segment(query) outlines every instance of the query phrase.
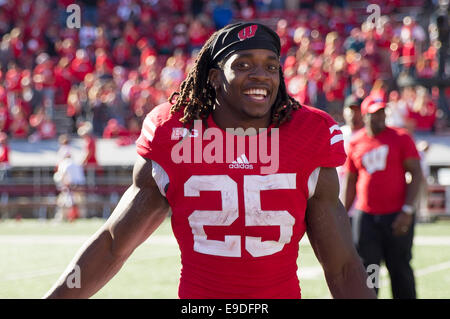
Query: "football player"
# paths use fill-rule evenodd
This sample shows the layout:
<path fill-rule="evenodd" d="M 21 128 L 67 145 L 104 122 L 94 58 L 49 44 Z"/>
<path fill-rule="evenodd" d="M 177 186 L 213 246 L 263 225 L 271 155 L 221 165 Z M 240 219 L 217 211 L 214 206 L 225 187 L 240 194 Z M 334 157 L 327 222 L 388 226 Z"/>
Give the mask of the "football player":
<path fill-rule="evenodd" d="M 173 94 L 167 103 L 157 106 L 147 115 L 137 144 L 138 158 L 134 166 L 133 183 L 123 196 L 109 219 L 83 247 L 46 297 L 91 297 L 116 274 L 133 251 L 152 234 L 166 218 L 170 207 L 172 227 L 180 248 L 182 266 L 179 289 L 179 298 L 300 298 L 301 294 L 297 272 L 298 245 L 305 232 L 323 268 L 331 294 L 336 298 L 374 298 L 376 293 L 366 285 L 367 275 L 352 243 L 349 221 L 345 210 L 338 198 L 339 185 L 335 167 L 343 164 L 346 158 L 339 126 L 325 112 L 301 105 L 287 94 L 280 62 L 280 39 L 272 29 L 258 23 L 236 23 L 219 30 L 212 35 L 200 51 L 193 67 L 177 93 Z M 81 267 L 81 289 L 69 289 L 65 283 L 75 266 Z"/>

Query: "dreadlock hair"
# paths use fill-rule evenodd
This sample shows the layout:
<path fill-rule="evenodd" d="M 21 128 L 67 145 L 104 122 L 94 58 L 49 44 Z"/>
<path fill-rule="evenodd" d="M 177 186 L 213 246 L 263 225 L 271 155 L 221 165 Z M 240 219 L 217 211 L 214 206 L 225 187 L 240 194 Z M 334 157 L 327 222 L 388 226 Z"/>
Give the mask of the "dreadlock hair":
<path fill-rule="evenodd" d="M 219 31 L 216 31 L 207 41 L 199 52 L 193 65 L 185 80 L 181 83 L 179 92 L 173 92 L 168 101 L 172 103 L 171 113 L 174 113 L 184 107 L 184 116 L 179 120 L 186 125 L 196 120 L 206 120 L 213 109 L 216 96 L 215 90 L 208 81 L 209 71 L 212 67 L 210 49 Z M 283 73 L 281 67 L 279 68 L 280 83 L 277 96 L 272 109 L 272 123 L 277 127 L 286 121 L 289 120 L 293 111 L 301 107 L 300 103 L 288 94 L 286 88 Z M 218 63 L 219 68 L 223 65 L 224 60 Z"/>

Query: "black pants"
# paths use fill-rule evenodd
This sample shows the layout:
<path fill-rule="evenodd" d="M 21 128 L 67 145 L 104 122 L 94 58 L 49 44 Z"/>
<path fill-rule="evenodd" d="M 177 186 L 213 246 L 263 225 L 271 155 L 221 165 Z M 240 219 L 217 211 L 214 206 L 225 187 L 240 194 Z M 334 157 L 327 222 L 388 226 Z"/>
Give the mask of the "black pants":
<path fill-rule="evenodd" d="M 367 270 L 369 265 L 379 265 L 384 260 L 391 279 L 392 295 L 394 299 L 415 299 L 416 295 L 414 274 L 410 262 L 412 258 L 412 248 L 414 232 L 414 222 L 406 234 L 401 236 L 394 236 L 392 228 L 392 224 L 399 212 L 385 215 L 372 215 L 360 211 L 354 221 L 354 226 L 359 228 L 355 231 L 359 236 L 355 240 L 358 252 L 363 261 L 365 267 Z"/>

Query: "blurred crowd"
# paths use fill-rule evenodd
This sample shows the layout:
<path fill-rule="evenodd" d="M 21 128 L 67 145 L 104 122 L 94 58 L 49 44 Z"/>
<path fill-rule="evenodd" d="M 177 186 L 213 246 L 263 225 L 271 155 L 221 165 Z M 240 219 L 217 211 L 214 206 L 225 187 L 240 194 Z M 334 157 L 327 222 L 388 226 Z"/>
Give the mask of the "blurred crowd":
<path fill-rule="evenodd" d="M 83 123 L 91 123 L 93 136 L 108 138 L 119 137 L 122 144 L 132 143 L 138 137 L 143 116 L 155 106 L 166 101 L 172 92 L 177 90 L 206 39 L 217 29 L 235 20 L 257 19 L 273 26 L 282 40 L 282 60 L 288 92 L 301 102 L 321 108 L 330 113 L 339 123 L 343 123 L 342 112 L 344 100 L 350 93 L 362 98 L 371 93 L 378 94 L 389 102 L 388 121 L 395 125 L 428 132 L 435 130 L 438 90 L 413 86 L 397 88 L 393 79 L 405 74 L 425 78 L 434 78 L 438 69 L 437 53 L 440 44 L 434 25 L 424 26 L 411 16 L 394 19 L 397 9 L 409 1 L 395 0 L 371 1 L 380 5 L 383 14 L 378 24 L 368 20 L 361 24 L 358 13 L 349 6 L 349 1 L 236 0 L 232 1 L 170 0 L 120 0 L 76 1 L 81 8 L 81 28 L 68 29 L 67 20 L 72 13 L 65 10 L 74 0 L 0 0 L 0 131 L 12 138 L 33 141 L 56 138 L 55 110 L 63 110 L 72 123 L 69 134 L 74 134 Z M 418 1 L 424 5 L 432 5 L 431 1 Z"/>

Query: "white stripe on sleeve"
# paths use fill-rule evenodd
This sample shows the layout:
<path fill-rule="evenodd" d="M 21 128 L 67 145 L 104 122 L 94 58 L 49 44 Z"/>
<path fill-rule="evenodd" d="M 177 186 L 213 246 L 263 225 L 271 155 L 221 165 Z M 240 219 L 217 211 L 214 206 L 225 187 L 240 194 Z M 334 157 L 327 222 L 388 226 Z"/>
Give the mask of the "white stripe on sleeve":
<path fill-rule="evenodd" d="M 332 126 L 328 129 L 330 130 L 330 134 L 332 134 L 335 130 L 340 131 L 340 129 L 339 125 L 336 124 Z"/>
<path fill-rule="evenodd" d="M 330 139 L 330 145 L 332 145 L 338 142 L 343 140 L 343 134 L 339 134 L 334 136 Z"/>
<path fill-rule="evenodd" d="M 152 175 L 161 193 L 164 197 L 166 197 L 165 188 L 169 182 L 169 178 L 166 172 L 165 171 L 159 164 L 152 160 Z"/>
<path fill-rule="evenodd" d="M 320 171 L 320 167 L 318 167 L 311 173 L 308 179 L 308 183 L 307 183 L 309 195 L 308 199 L 309 199 L 314 195 L 315 191 L 319 176 Z"/>
<path fill-rule="evenodd" d="M 152 141 L 154 136 L 153 135 L 150 131 L 145 129 L 145 126 L 142 130 L 143 133 L 146 139 L 151 142 Z"/>

